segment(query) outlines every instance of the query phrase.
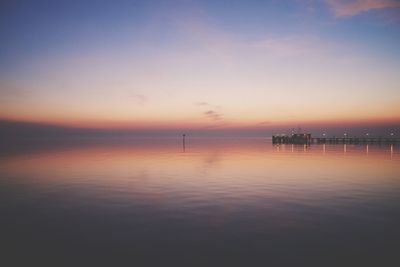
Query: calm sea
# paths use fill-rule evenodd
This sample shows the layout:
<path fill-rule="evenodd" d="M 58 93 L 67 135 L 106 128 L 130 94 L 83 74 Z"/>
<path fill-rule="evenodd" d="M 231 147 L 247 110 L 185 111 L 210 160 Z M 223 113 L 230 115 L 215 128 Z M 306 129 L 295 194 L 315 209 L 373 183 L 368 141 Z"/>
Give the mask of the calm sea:
<path fill-rule="evenodd" d="M 119 266 L 400 266 L 400 147 L 387 145 L 272 145 L 270 139 L 196 138 L 187 137 L 185 148 L 180 138 L 158 139 L 89 139 L 6 142 L 0 146 L 0 218 L 1 266 L 41 266 L 45 265 L 92 266 L 100 265 Z"/>

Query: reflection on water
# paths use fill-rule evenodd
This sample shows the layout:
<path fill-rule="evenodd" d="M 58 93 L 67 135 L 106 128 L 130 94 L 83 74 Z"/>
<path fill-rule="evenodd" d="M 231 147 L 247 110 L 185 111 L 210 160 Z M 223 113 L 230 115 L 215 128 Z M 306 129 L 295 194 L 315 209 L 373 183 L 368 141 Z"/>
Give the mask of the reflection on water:
<path fill-rule="evenodd" d="M 0 155 L 0 210 L 2 214 L 0 225 L 7 254 L 22 253 L 30 260 L 51 260 L 50 254 L 64 260 L 111 261 L 149 262 L 162 264 L 170 262 L 192 264 L 228 263 L 232 264 L 267 263 L 277 261 L 290 264 L 311 263 L 339 264 L 343 266 L 365 263 L 380 265 L 397 260 L 396 249 L 400 244 L 398 225 L 400 221 L 400 150 L 398 146 L 359 145 L 271 145 L 268 139 L 187 139 L 183 147 L 182 139 L 122 139 L 31 142 L 2 145 Z"/>

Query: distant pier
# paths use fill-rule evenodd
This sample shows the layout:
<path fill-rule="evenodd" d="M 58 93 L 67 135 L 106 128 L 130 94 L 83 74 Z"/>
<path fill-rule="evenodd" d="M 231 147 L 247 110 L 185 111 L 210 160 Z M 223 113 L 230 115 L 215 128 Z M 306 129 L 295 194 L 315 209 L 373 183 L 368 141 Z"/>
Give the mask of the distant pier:
<path fill-rule="evenodd" d="M 343 144 L 368 144 L 372 143 L 381 144 L 391 144 L 400 143 L 400 139 L 399 138 L 387 137 L 338 137 L 333 137 L 331 138 L 312 138 L 312 143 L 323 144 L 329 143 L 334 144 L 342 143 Z"/>
<path fill-rule="evenodd" d="M 307 133 L 305 133 L 303 134 L 282 135 L 276 135 L 272 136 L 272 143 L 275 144 L 308 144 L 312 143 L 312 139 L 311 134 Z"/>
<path fill-rule="evenodd" d="M 373 144 L 371 143 L 378 144 L 393 144 L 400 143 L 400 138 L 388 137 L 328 137 L 311 137 L 311 134 L 306 133 L 306 134 L 279 135 L 272 136 L 272 143 L 275 144 L 314 144 L 312 143 L 319 144 Z"/>

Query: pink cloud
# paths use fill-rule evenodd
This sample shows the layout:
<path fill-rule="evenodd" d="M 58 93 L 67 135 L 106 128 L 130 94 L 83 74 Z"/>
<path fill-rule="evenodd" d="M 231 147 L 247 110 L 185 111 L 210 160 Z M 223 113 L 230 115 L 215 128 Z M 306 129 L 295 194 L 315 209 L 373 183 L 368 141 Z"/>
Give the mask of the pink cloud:
<path fill-rule="evenodd" d="M 375 9 L 399 8 L 400 8 L 400 0 L 326 0 L 328 4 L 332 9 L 336 16 L 342 17 L 345 16 L 353 16 L 358 14 L 364 12 Z"/>

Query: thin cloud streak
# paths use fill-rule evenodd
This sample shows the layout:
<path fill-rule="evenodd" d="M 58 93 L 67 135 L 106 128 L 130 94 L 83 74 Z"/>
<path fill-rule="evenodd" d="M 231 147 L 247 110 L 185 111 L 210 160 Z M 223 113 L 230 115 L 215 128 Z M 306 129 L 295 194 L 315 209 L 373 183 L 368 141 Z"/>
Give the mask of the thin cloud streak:
<path fill-rule="evenodd" d="M 207 110 L 202 113 L 205 117 L 212 120 L 213 121 L 219 121 L 223 120 L 223 113 L 219 111 L 220 107 L 217 105 L 213 105 L 207 102 L 203 101 L 198 101 L 200 102 L 195 102 L 194 105 L 208 108 L 208 110 Z"/>
<path fill-rule="evenodd" d="M 370 11 L 368 10 L 381 9 L 396 8 L 400 8 L 400 1 L 396 0 L 352 0 L 348 1 L 338 0 L 327 0 L 327 3 L 333 11 L 336 16 L 339 17 L 354 16 L 360 13 Z"/>
<path fill-rule="evenodd" d="M 195 102 L 194 104 L 197 106 L 206 106 L 210 104 L 206 102 L 205 102 Z"/>
<path fill-rule="evenodd" d="M 222 119 L 222 115 L 223 117 L 222 113 L 220 113 L 214 110 L 208 110 L 203 113 L 206 117 L 211 119 L 215 121 L 223 120 Z"/>

